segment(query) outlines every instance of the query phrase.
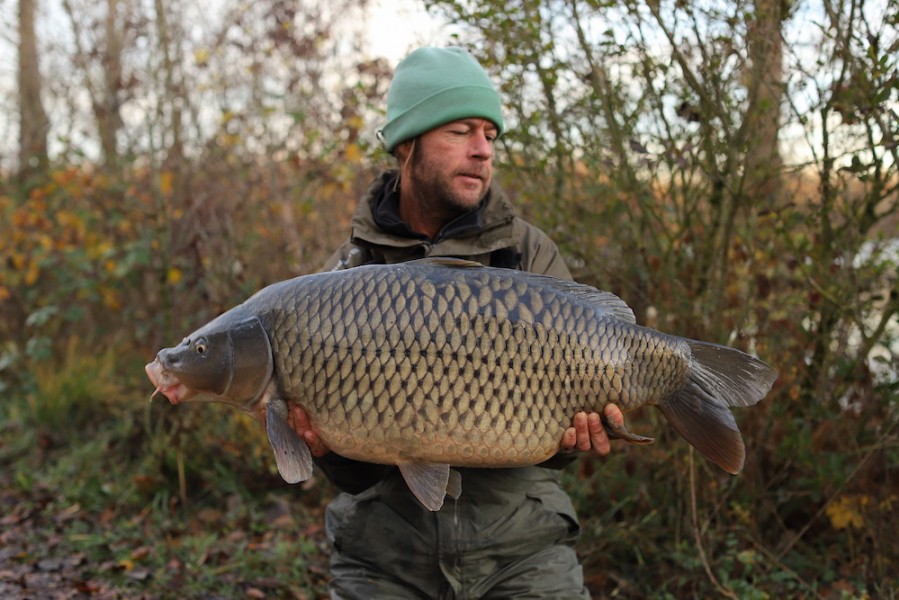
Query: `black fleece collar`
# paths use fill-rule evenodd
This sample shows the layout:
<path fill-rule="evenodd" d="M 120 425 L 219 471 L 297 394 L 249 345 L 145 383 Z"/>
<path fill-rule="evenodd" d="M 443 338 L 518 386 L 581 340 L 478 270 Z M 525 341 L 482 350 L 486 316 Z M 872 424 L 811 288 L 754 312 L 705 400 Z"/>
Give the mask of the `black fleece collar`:
<path fill-rule="evenodd" d="M 402 237 L 413 239 L 429 240 L 427 235 L 413 230 L 402 218 L 399 211 L 400 194 L 398 183 L 399 174 L 393 174 L 384 180 L 380 193 L 373 198 L 372 213 L 373 220 L 378 227 L 388 233 Z M 445 225 L 438 233 L 433 241 L 437 242 L 443 239 L 474 234 L 483 230 L 483 214 L 490 194 L 489 190 L 477 207 L 457 217 Z"/>

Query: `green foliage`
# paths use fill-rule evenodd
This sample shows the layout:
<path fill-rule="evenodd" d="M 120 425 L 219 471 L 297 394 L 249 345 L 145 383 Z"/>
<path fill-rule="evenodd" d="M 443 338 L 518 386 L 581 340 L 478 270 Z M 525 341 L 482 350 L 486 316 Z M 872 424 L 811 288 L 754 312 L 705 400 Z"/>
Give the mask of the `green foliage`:
<path fill-rule="evenodd" d="M 112 402 L 121 395 L 121 383 L 115 378 L 116 368 L 114 353 L 108 348 L 98 355 L 94 350 L 95 345 L 80 341 L 78 337 L 71 337 L 61 361 L 38 361 L 33 373 L 32 389 L 27 397 L 29 425 L 49 436 L 67 438 L 82 434 L 91 423 L 103 419 L 113 406 Z"/>

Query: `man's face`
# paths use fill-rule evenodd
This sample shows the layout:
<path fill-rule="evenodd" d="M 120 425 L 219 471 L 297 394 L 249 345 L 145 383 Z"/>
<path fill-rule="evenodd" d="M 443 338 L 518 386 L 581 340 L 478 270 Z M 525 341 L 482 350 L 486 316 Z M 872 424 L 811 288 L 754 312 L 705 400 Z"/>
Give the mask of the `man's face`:
<path fill-rule="evenodd" d="M 431 210 L 450 217 L 463 213 L 475 208 L 488 191 L 492 176 L 492 161 L 494 154 L 494 142 L 498 134 L 496 126 L 490 121 L 479 118 L 470 118 L 456 121 L 440 126 L 420 136 L 416 144 L 411 161 L 411 181 L 415 195 Z"/>

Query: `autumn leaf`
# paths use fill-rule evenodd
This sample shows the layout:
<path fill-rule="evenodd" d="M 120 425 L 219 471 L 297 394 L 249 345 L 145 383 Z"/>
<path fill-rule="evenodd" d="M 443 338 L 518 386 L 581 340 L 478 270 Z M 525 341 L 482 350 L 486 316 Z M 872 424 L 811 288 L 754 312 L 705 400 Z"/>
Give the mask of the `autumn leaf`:
<path fill-rule="evenodd" d="M 165 171 L 159 174 L 159 190 L 162 195 L 167 197 L 171 196 L 173 189 L 173 185 L 174 177 L 172 171 Z"/>
<path fill-rule="evenodd" d="M 30 287 L 36 283 L 40 274 L 40 269 L 38 264 L 36 260 L 31 259 L 28 264 L 28 269 L 25 276 L 24 281 L 25 285 Z"/>
<path fill-rule="evenodd" d="M 167 272 L 167 277 L 166 277 L 168 285 L 175 285 L 181 281 L 183 277 L 183 273 L 179 268 L 175 267 L 170 267 Z"/>
<path fill-rule="evenodd" d="M 353 163 L 357 163 L 362 161 L 363 155 L 358 145 L 350 143 L 345 149 L 344 154 L 345 159 Z"/>
<path fill-rule="evenodd" d="M 845 495 L 830 504 L 826 509 L 826 513 L 833 527 L 838 530 L 849 528 L 857 529 L 861 529 L 864 523 L 863 513 L 864 509 L 870 502 L 870 498 L 866 495 Z"/>
<path fill-rule="evenodd" d="M 197 48 L 194 52 L 194 60 L 197 65 L 203 67 L 207 66 L 210 57 L 210 53 L 208 49 L 202 48 Z"/>

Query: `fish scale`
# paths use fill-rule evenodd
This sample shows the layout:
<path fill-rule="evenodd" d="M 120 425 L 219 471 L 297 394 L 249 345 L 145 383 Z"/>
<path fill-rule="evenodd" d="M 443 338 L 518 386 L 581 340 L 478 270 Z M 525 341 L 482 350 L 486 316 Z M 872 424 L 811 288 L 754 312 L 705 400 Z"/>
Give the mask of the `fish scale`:
<path fill-rule="evenodd" d="M 627 411 L 632 397 L 661 398 L 682 384 L 682 378 L 661 378 L 649 371 L 642 381 L 634 379 L 639 395 L 623 386 L 628 353 L 641 351 L 642 336 L 629 336 L 635 343 L 630 348 L 602 342 L 619 334 L 597 315 L 593 316 L 594 332 L 586 331 L 585 308 L 551 288 L 534 289 L 508 278 L 498 286 L 494 275 L 469 269 L 444 269 L 446 276 L 433 281 L 433 274 L 419 269 L 410 274 L 394 268 L 379 278 L 322 276 L 290 296 L 276 295 L 278 302 L 260 315 L 271 320 L 270 330 L 279 332 L 274 341 L 279 389 L 285 390 L 285 400 L 302 403 L 327 446 L 349 457 L 389 463 L 404 459 L 480 467 L 496 458 L 479 446 L 489 431 L 505 461 L 503 466 L 534 464 L 554 454 L 574 411 L 599 409 L 606 401 L 616 401 Z M 424 370 L 438 369 L 448 367 L 449 388 L 418 393 Z M 671 372 L 686 374 L 686 353 L 671 351 L 666 366 Z M 333 300 L 375 296 L 380 299 L 360 310 L 360 304 Z M 503 398 L 523 408 L 500 419 Z M 344 350 L 356 369 L 339 369 L 337 352 Z M 362 408 L 361 419 L 349 420 L 346 409 Z M 295 350 L 298 346 L 321 358 L 309 361 Z M 523 449 L 513 441 L 520 431 L 529 437 Z M 440 424 L 452 424 L 451 432 L 436 436 Z M 404 443 L 410 426 L 417 439 L 415 444 Z M 378 448 L 374 447 L 372 431 L 377 430 Z M 402 457 L 393 454 L 402 445 Z M 447 302 L 432 302 L 439 295 Z"/>
<path fill-rule="evenodd" d="M 558 452 L 563 435 L 578 411 L 602 412 L 603 405 L 616 402 L 624 411 L 655 404 L 682 436 L 732 474 L 741 470 L 746 450 L 729 407 L 753 405 L 764 397 L 776 379 L 776 372 L 760 360 L 731 348 L 670 335 L 637 325 L 630 309 L 615 295 L 573 282 L 450 259 L 430 259 L 395 265 L 378 265 L 301 277 L 271 285 L 187 337 L 178 347 L 161 350 L 146 370 L 155 386 L 174 403 L 193 400 L 228 402 L 255 412 L 265 404 L 268 434 L 282 475 L 291 483 L 311 476 L 311 454 L 284 419 L 290 404 L 302 405 L 313 428 L 329 449 L 349 458 L 399 466 L 413 493 L 432 511 L 442 506 L 444 494 L 458 494 L 459 486 L 448 466 L 513 467 L 540 463 Z M 636 444 L 652 441 L 607 424 L 614 434 Z"/>

